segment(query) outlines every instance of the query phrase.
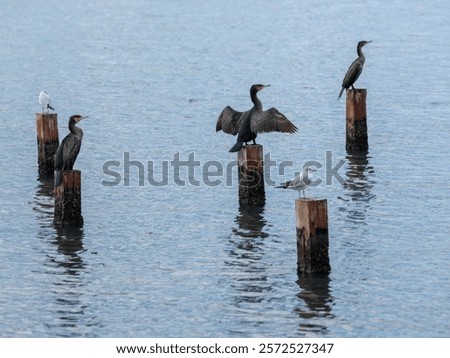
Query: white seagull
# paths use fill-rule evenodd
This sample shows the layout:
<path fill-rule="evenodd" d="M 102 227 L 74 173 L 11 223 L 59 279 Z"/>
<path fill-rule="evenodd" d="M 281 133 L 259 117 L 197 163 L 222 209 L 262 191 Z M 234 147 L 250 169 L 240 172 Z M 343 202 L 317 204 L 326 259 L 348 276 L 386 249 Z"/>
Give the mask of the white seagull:
<path fill-rule="evenodd" d="M 304 191 L 306 187 L 312 183 L 310 173 L 314 171 L 316 171 L 315 170 L 309 167 L 304 167 L 302 172 L 297 174 L 294 178 L 293 180 L 287 181 L 281 185 L 279 186 L 274 187 L 277 188 L 282 188 L 286 189 L 287 188 L 291 189 L 296 190 L 299 192 L 299 199 L 300 197 L 300 191 L 304 192 L 303 193 L 303 198 L 305 198 L 305 193 Z"/>
<path fill-rule="evenodd" d="M 44 90 L 42 90 L 39 95 L 39 102 L 42 108 L 42 111 L 44 114 L 44 110 L 47 109 L 47 114 L 49 111 L 49 109 L 55 110 L 54 109 L 51 105 L 51 100 L 49 94 Z"/>

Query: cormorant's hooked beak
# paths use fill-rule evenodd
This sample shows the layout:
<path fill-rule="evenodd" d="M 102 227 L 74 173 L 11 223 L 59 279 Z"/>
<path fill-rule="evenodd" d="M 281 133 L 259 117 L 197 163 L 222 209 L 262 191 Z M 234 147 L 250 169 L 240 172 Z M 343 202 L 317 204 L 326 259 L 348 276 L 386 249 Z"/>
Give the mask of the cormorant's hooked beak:
<path fill-rule="evenodd" d="M 82 116 L 81 115 L 80 120 L 82 120 L 89 117 L 90 116 Z"/>

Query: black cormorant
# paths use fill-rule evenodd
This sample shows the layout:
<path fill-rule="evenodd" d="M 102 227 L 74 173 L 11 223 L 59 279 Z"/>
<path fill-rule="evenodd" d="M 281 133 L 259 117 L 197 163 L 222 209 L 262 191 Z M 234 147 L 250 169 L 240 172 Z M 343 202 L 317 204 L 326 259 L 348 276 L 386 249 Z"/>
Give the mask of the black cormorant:
<path fill-rule="evenodd" d="M 61 185 L 62 181 L 62 172 L 72 170 L 76 159 L 80 150 L 82 140 L 83 136 L 83 132 L 81 128 L 77 127 L 76 124 L 88 116 L 74 115 L 70 117 L 68 125 L 70 132 L 63 140 L 59 146 L 55 155 L 55 166 L 54 175 L 55 181 L 54 186 L 57 187 Z"/>
<path fill-rule="evenodd" d="M 297 127 L 275 108 L 271 108 L 263 112 L 262 104 L 257 96 L 257 92 L 270 85 L 253 84 L 250 89 L 250 96 L 254 105 L 253 108 L 245 112 L 239 112 L 228 106 L 221 112 L 216 124 L 216 131 L 222 130 L 226 133 L 234 135 L 238 134 L 237 142 L 228 152 L 237 152 L 246 144 L 251 141 L 256 144 L 255 140 L 258 133 L 271 132 L 282 132 L 293 133 L 297 131 Z"/>
<path fill-rule="evenodd" d="M 355 89 L 353 85 L 359 77 L 363 69 L 365 61 L 365 57 L 362 51 L 362 47 L 373 41 L 360 41 L 357 46 L 357 50 L 358 58 L 354 60 L 348 69 L 342 83 L 342 88 L 339 94 L 338 99 L 339 100 L 344 90 L 348 90 L 348 88 L 352 87 L 352 89 Z"/>

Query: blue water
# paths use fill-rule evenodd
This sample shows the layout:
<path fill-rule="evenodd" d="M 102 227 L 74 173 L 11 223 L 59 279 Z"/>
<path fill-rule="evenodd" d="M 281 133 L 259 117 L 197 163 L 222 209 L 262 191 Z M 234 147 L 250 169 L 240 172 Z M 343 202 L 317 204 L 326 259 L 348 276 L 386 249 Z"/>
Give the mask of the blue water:
<path fill-rule="evenodd" d="M 392 1 L 384 3 L 341 1 L 214 2 L 210 1 L 83 1 L 9 2 L 0 6 L 0 82 L 1 86 L 0 109 L 0 173 L 0 337 L 448 337 L 450 333 L 450 243 L 450 150 L 448 139 L 450 131 L 450 55 L 448 43 L 450 9 L 446 1 Z M 248 90 L 252 83 L 272 84 L 259 95 L 266 109 L 274 105 L 299 127 L 297 135 L 263 134 L 257 138 L 276 165 L 267 170 L 274 184 L 289 179 L 310 159 L 324 164 L 316 174 L 323 183 L 306 191 L 308 196 L 328 199 L 331 274 L 323 277 L 297 275 L 294 201 L 298 194 L 266 186 L 267 204 L 260 210 L 245 210 L 238 207 L 235 168 L 226 183 L 226 175 L 214 177 L 221 185 L 207 186 L 202 177 L 212 160 L 225 168 L 237 158 L 228 152 L 236 138 L 214 131 L 217 116 L 227 104 L 238 110 L 250 109 Z M 41 89 L 49 91 L 59 118 L 60 139 L 67 134 L 68 116 L 77 113 L 91 117 L 80 124 L 86 135 L 75 167 L 82 171 L 82 227 L 62 230 L 53 227 L 53 192 L 51 179 L 38 178 L 35 115 L 40 110 L 37 98 Z M 370 149 L 366 156 L 349 156 L 345 150 L 345 100 L 336 101 L 343 75 L 356 54 L 356 43 L 362 39 L 374 41 L 365 47 L 366 65 L 356 87 L 368 88 L 367 107 Z M 326 182 L 326 153 L 331 152 L 332 167 L 345 160 L 339 172 L 343 181 Z M 175 173 L 170 163 L 177 156 L 184 162 L 191 153 L 199 164 L 190 172 L 186 167 Z M 104 163 L 119 162 L 114 169 L 121 179 L 119 185 L 106 185 L 115 178 L 104 173 Z M 137 166 L 124 172 L 124 155 L 143 164 L 141 183 Z M 166 162 L 168 166 L 168 185 L 151 185 L 147 177 L 160 180 Z M 284 161 L 291 164 L 281 171 L 279 164 Z"/>

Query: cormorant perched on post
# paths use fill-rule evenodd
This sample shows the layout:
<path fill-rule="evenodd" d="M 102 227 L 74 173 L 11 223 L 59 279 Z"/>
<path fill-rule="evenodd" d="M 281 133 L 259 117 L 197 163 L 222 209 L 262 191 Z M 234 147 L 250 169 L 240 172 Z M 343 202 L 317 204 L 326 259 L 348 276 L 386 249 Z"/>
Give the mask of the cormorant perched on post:
<path fill-rule="evenodd" d="M 365 57 L 362 51 L 363 46 L 373 41 L 360 41 L 357 46 L 357 50 L 358 58 L 354 60 L 348 69 L 342 83 L 342 88 L 339 94 L 338 99 L 339 100 L 344 90 L 348 90 L 351 86 L 353 90 L 355 89 L 353 85 L 359 77 L 363 69 L 365 61 Z"/>
<path fill-rule="evenodd" d="M 70 117 L 68 125 L 70 132 L 63 140 L 59 146 L 55 155 L 55 167 L 54 176 L 55 180 L 54 185 L 56 187 L 60 186 L 62 182 L 62 172 L 72 170 L 76 159 L 79 153 L 83 136 L 83 132 L 81 128 L 77 127 L 76 124 L 88 116 L 74 115 Z"/>
<path fill-rule="evenodd" d="M 234 135 L 238 134 L 237 142 L 228 152 L 237 152 L 246 144 L 251 141 L 256 144 L 255 140 L 258 133 L 271 132 L 282 132 L 293 133 L 297 131 L 297 127 L 275 108 L 271 108 L 263 112 L 261 101 L 257 98 L 257 92 L 271 85 L 253 84 L 250 89 L 250 96 L 254 105 L 253 108 L 245 112 L 239 112 L 228 106 L 221 112 L 216 124 L 216 131 L 222 130 L 226 133 Z"/>
<path fill-rule="evenodd" d="M 47 109 L 47 114 L 49 110 L 50 109 L 54 110 L 54 109 L 51 105 L 51 100 L 49 95 L 47 91 L 43 90 L 42 90 L 39 95 L 39 102 L 42 108 L 42 113 L 44 113 L 44 110 Z"/>

